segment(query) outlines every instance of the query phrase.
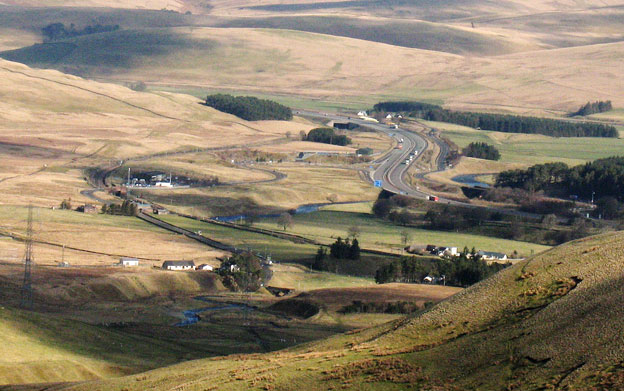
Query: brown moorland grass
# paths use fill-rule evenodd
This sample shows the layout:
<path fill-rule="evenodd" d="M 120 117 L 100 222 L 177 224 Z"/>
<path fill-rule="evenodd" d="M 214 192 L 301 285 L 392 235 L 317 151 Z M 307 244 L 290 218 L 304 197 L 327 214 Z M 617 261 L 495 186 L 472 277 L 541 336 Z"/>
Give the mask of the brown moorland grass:
<path fill-rule="evenodd" d="M 8 96 L 0 104 L 1 131 L 5 135 L 0 138 L 0 188 L 5 196 L 1 201 L 10 204 L 26 204 L 30 202 L 44 206 L 58 205 L 63 198 L 72 198 L 76 203 L 93 202 L 78 192 L 89 187 L 84 180 L 83 169 L 98 165 L 110 166 L 121 159 L 170 151 L 233 146 L 249 146 L 258 143 L 282 142 L 287 132 L 297 135 L 300 130 L 309 130 L 314 126 L 308 122 L 268 121 L 248 122 L 201 105 L 197 99 L 186 95 L 162 93 L 157 94 L 135 92 L 124 87 L 90 81 L 52 71 L 34 70 L 19 64 L 0 60 L 1 94 Z"/>
<path fill-rule="evenodd" d="M 102 7 L 138 9 L 150 9 L 159 10 L 163 9 L 180 10 L 183 8 L 183 1 L 175 0 L 171 1 L 167 0 L 138 0 L 126 1 L 116 0 L 112 1 L 102 0 L 50 0 L 45 3 L 45 7 Z M 30 0 L 21 1 L 13 0 L 2 0 L 0 4 L 5 5 L 27 6 L 31 7 L 36 6 L 42 6 L 41 2 Z"/>
<path fill-rule="evenodd" d="M 146 258 L 142 263 L 147 266 L 155 265 L 159 266 L 163 260 L 190 260 L 215 262 L 215 258 L 223 255 L 223 253 L 179 235 L 157 228 L 133 217 L 113 216 L 97 214 L 84 214 L 76 211 L 41 209 L 35 208 L 33 214 L 34 239 L 43 242 L 35 244 L 35 257 L 38 264 L 55 265 L 63 259 L 73 265 L 89 265 L 108 266 L 119 261 L 119 256 Z M 0 210 L 2 221 L 0 228 L 3 235 L 13 234 L 21 238 L 25 237 L 27 207 L 2 206 Z M 0 240 L 0 253 L 13 262 L 21 262 L 24 250 L 24 243 L 14 240 Z M 55 246 L 45 245 L 49 242 Z"/>
<path fill-rule="evenodd" d="M 335 312 L 356 300 L 365 302 L 386 303 L 397 301 L 407 301 L 422 306 L 427 302 L 438 302 L 462 290 L 462 288 L 434 285 L 391 283 L 364 287 L 320 289 L 316 290 L 308 291 L 305 294 L 295 297 L 321 305 L 324 309 Z"/>
<path fill-rule="evenodd" d="M 210 188 L 197 188 L 174 190 L 140 190 L 144 197 L 184 213 L 201 213 L 205 215 L 236 215 L 252 208 L 258 213 L 294 208 L 304 204 L 317 203 L 337 202 L 372 200 L 377 196 L 378 191 L 368 183 L 361 180 L 357 170 L 337 167 L 325 167 L 300 163 L 285 162 L 285 163 L 268 165 L 263 167 L 276 170 L 288 176 L 279 182 L 230 186 L 218 186 Z"/>

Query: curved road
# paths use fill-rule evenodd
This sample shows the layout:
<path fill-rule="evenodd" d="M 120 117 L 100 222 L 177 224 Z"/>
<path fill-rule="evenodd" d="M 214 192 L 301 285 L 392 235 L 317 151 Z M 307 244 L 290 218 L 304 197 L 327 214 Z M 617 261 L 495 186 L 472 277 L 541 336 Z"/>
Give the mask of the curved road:
<path fill-rule="evenodd" d="M 413 189 L 403 181 L 403 177 L 413 161 L 408 164 L 404 164 L 410 153 L 417 150 L 420 155 L 428 146 L 428 142 L 422 137 L 416 133 L 400 129 L 394 129 L 386 125 L 375 122 L 362 119 L 358 117 L 353 117 L 337 114 L 322 113 L 305 110 L 299 110 L 294 114 L 317 119 L 332 120 L 342 122 L 350 122 L 373 129 L 388 135 L 399 141 L 403 140 L 403 149 L 394 149 L 384 156 L 380 165 L 370 174 L 373 181 L 381 181 L 383 189 L 394 193 L 407 195 L 419 198 L 427 198 L 428 194 Z"/>

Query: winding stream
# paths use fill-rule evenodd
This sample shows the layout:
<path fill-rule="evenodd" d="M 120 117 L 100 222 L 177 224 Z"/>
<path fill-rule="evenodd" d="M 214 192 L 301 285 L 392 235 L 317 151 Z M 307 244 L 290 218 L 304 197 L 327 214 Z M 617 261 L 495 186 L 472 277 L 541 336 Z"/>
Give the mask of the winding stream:
<path fill-rule="evenodd" d="M 478 180 L 476 177 L 489 174 L 467 174 L 465 175 L 461 175 L 451 178 L 452 181 L 460 183 L 468 186 L 475 187 L 489 188 L 490 184 L 485 183 Z"/>
<path fill-rule="evenodd" d="M 255 307 L 244 304 L 225 304 L 208 298 L 203 296 L 199 296 L 194 298 L 195 300 L 202 301 L 208 303 L 212 303 L 221 304 L 221 305 L 183 311 L 183 314 L 185 318 L 184 320 L 175 324 L 174 326 L 181 327 L 189 326 L 195 324 L 201 320 L 199 314 L 204 312 L 226 310 L 233 309 L 248 310 L 256 310 Z"/>

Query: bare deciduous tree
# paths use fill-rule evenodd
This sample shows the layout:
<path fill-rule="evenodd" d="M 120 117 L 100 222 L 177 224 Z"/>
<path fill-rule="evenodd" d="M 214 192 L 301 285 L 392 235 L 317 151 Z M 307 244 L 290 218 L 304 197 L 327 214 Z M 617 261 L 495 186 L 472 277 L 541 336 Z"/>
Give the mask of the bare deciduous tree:
<path fill-rule="evenodd" d="M 284 231 L 288 228 L 292 226 L 293 222 L 292 215 L 288 213 L 282 213 L 279 217 L 277 221 L 277 225 L 283 228 Z"/>
<path fill-rule="evenodd" d="M 403 244 L 405 245 L 412 240 L 412 234 L 407 230 L 402 230 L 400 233 L 401 239 Z"/>
<path fill-rule="evenodd" d="M 348 227 L 348 235 L 353 238 L 355 239 L 360 236 L 361 232 L 361 230 L 359 226 L 355 225 Z"/>

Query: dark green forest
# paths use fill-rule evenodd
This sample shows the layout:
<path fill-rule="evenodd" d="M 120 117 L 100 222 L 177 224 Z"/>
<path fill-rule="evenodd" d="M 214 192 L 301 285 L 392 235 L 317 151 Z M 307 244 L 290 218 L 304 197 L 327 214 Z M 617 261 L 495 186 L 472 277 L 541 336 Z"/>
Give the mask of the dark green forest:
<path fill-rule="evenodd" d="M 462 154 L 468 157 L 472 157 L 481 159 L 494 160 L 499 160 L 501 156 L 497 148 L 492 145 L 482 142 L 473 142 L 469 144 L 469 145 L 462 149 Z"/>
<path fill-rule="evenodd" d="M 48 25 L 41 30 L 45 38 L 49 41 L 53 41 L 85 35 L 98 33 L 115 31 L 119 29 L 119 25 L 101 25 L 99 24 L 86 26 L 83 29 L 77 30 L 73 22 L 68 29 L 63 23 L 53 23 Z"/>
<path fill-rule="evenodd" d="M 247 96 L 234 96 L 227 94 L 215 94 L 207 96 L 205 104 L 220 111 L 228 113 L 249 121 L 266 120 L 290 120 L 293 118 L 291 109 L 274 101 Z"/>
<path fill-rule="evenodd" d="M 305 141 L 310 141 L 343 146 L 351 144 L 351 139 L 344 135 L 336 134 L 332 128 L 316 128 L 311 130 L 310 130 L 306 137 Z"/>
<path fill-rule="evenodd" d="M 556 137 L 618 137 L 617 129 L 613 126 L 587 122 L 578 122 L 523 116 L 496 114 L 456 111 L 444 109 L 440 106 L 417 102 L 380 102 L 373 107 L 376 112 L 407 112 L 409 116 L 431 121 L 452 123 L 479 129 L 494 131 L 514 133 L 541 134 Z"/>
<path fill-rule="evenodd" d="M 597 113 L 600 113 L 610 111 L 613 109 L 611 100 L 607 101 L 588 102 L 584 105 L 579 108 L 576 112 L 570 113 L 570 116 L 585 116 Z"/>
<path fill-rule="evenodd" d="M 624 157 L 609 157 L 573 167 L 569 167 L 564 163 L 550 163 L 534 165 L 525 170 L 510 170 L 501 172 L 497 177 L 496 186 L 501 187 L 521 188 L 533 191 L 543 190 L 548 193 L 582 197 L 589 200 L 593 195 L 596 199 L 609 196 L 624 202 Z"/>

